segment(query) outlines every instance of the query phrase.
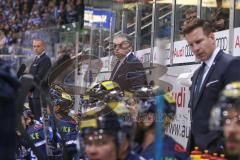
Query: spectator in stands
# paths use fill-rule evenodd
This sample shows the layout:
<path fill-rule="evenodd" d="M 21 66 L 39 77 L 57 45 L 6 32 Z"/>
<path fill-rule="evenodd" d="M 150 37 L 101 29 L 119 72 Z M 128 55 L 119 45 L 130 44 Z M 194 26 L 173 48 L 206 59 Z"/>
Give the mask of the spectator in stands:
<path fill-rule="evenodd" d="M 185 14 L 185 20 L 183 25 L 186 25 L 187 24 L 194 19 L 197 18 L 197 12 L 195 8 L 189 8 L 189 9 L 185 11 L 184 16 Z"/>
<path fill-rule="evenodd" d="M 60 25 L 65 23 L 67 21 L 66 18 L 66 9 L 63 1 L 61 1 L 59 6 L 57 8 L 57 24 L 61 24 Z"/>
<path fill-rule="evenodd" d="M 75 4 L 73 0 L 70 0 L 70 3 L 67 3 L 66 6 L 66 10 L 67 12 L 66 13 L 67 23 L 72 23 L 77 21 L 78 19 L 77 11 L 76 8 Z"/>
<path fill-rule="evenodd" d="M 158 37 L 161 38 L 170 38 L 171 34 L 171 15 L 166 16 L 164 19 L 163 18 L 161 25 L 160 23 Z"/>
<path fill-rule="evenodd" d="M 78 17 L 77 21 L 81 22 L 80 23 L 80 27 L 82 28 L 84 24 L 84 8 L 85 10 L 84 5 L 84 0 L 76 0 L 76 8 Z"/>
<path fill-rule="evenodd" d="M 184 13 L 184 20 L 180 23 L 180 25 L 181 23 L 180 28 L 181 33 L 184 29 L 184 25 L 185 26 L 194 19 L 197 18 L 197 12 L 195 8 L 191 8 L 187 9 Z M 185 37 L 181 37 L 181 39 L 183 38 Z"/>
<path fill-rule="evenodd" d="M 11 46 L 12 45 L 17 42 L 19 42 L 17 39 L 17 34 L 20 32 L 24 32 L 28 30 L 38 29 L 43 27 L 47 27 L 51 26 L 55 24 L 63 24 L 75 22 L 79 20 L 83 17 L 83 12 L 82 8 L 83 2 L 82 0 L 63 0 L 59 1 L 37 0 L 18 0 L 14 1 L 10 0 L 0 1 L 0 30 L 2 30 L 7 38 L 7 45 Z"/>
<path fill-rule="evenodd" d="M 229 28 L 229 20 L 228 16 L 229 18 L 229 13 L 227 11 L 223 11 L 221 8 L 221 10 L 217 10 L 214 16 L 213 17 L 215 30 L 218 31 L 224 30 Z"/>
<path fill-rule="evenodd" d="M 5 45 L 6 38 L 3 32 L 1 30 L 0 32 L 0 54 L 8 54 L 8 50 Z"/>

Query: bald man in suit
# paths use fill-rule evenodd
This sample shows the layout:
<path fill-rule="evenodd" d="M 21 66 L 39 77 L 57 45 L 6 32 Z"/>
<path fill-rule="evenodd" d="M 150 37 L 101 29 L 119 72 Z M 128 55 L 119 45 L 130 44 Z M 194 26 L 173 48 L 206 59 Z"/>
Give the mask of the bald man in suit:
<path fill-rule="evenodd" d="M 43 40 L 39 39 L 35 39 L 34 41 L 33 39 L 33 51 L 35 52 L 36 56 L 34 62 L 31 64 L 29 73 L 33 75 L 35 80 L 39 82 L 42 80 L 50 68 L 51 66 L 51 61 L 48 55 L 46 54 L 45 49 L 45 44 Z M 35 119 L 39 119 L 41 116 L 41 111 L 40 98 L 40 94 L 39 90 L 34 87 L 32 87 L 32 88 L 30 91 L 31 95 L 29 96 L 30 106 L 32 110 L 35 117 Z"/>

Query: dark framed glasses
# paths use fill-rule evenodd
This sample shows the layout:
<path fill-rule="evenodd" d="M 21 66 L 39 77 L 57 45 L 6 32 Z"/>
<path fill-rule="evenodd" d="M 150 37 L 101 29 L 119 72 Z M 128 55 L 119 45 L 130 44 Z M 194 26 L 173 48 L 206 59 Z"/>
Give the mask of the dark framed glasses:
<path fill-rule="evenodd" d="M 109 48 L 110 50 L 114 50 L 118 48 L 123 49 L 123 50 L 127 49 L 131 46 L 131 42 L 127 41 L 124 41 L 118 44 L 114 43 L 109 43 Z"/>

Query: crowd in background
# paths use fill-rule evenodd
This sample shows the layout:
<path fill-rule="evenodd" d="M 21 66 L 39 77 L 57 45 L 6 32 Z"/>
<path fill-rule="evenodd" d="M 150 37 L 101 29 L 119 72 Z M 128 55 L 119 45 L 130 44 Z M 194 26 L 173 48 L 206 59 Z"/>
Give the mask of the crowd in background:
<path fill-rule="evenodd" d="M 15 54 L 31 55 L 28 47 L 31 46 L 29 39 L 32 39 L 32 31 L 54 27 L 61 25 L 79 21 L 82 18 L 83 14 L 82 6 L 83 0 L 10 0 L 0 1 L 0 31 L 2 31 L 5 37 L 4 40 L 5 48 L 0 48 L 0 54 L 8 54 L 17 55 Z M 165 15 L 158 23 L 157 29 L 159 30 L 157 37 L 162 38 L 170 37 L 171 33 L 171 13 L 171 5 L 167 5 L 160 8 L 159 12 L 160 16 Z M 74 55 L 75 48 L 73 43 L 63 44 L 60 43 L 56 53 L 54 49 L 54 43 L 58 41 L 60 37 L 56 36 L 55 31 L 53 34 L 53 30 L 45 31 L 43 32 L 49 32 L 45 39 L 47 43 L 51 44 L 52 47 L 47 49 L 51 54 L 57 53 L 57 55 L 67 54 Z M 228 28 L 228 12 L 224 11 L 219 4 L 218 8 L 209 16 L 217 32 Z M 182 10 L 182 14 L 180 18 L 179 33 L 176 33 L 176 37 L 180 37 L 179 40 L 182 40 L 181 29 L 182 31 L 182 26 L 190 20 L 197 17 L 197 12 L 196 8 L 189 7 Z M 150 47 L 151 24 L 149 27 L 144 28 L 141 32 L 141 41 L 140 48 L 142 49 Z M 133 33 L 135 29 L 135 9 L 128 12 L 127 21 L 127 33 Z M 150 6 L 143 7 L 141 25 L 144 26 L 150 23 L 152 19 L 150 15 L 152 11 Z M 107 55 L 109 54 L 103 53 L 100 55 Z M 95 49 L 99 49 L 98 45 Z M 79 44 L 81 49 L 82 49 L 81 44 Z"/>
<path fill-rule="evenodd" d="M 5 0 L 0 2 L 0 30 L 4 33 L 5 37 L 5 44 L 9 46 L 17 43 L 22 40 L 19 37 L 19 33 L 23 33 L 29 30 L 34 30 L 42 28 L 48 27 L 70 23 L 79 21 L 82 15 L 82 0 L 50 0 L 52 1 L 44 0 Z"/>

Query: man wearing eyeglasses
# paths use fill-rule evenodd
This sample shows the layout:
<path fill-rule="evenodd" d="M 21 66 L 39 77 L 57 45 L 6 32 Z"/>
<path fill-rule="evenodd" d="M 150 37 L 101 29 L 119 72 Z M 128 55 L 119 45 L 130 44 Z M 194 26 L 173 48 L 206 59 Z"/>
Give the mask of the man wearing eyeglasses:
<path fill-rule="evenodd" d="M 113 44 L 114 54 L 117 58 L 117 62 L 112 71 L 110 78 L 110 80 L 117 82 L 120 85 L 121 89 L 128 91 L 135 90 L 147 84 L 147 80 L 143 65 L 142 64 L 138 58 L 133 54 L 132 49 L 132 42 L 129 36 L 125 34 L 120 34 L 116 36 L 115 36 L 113 40 Z"/>

